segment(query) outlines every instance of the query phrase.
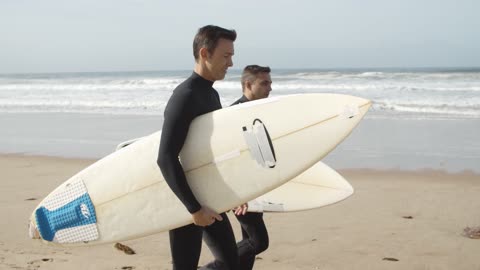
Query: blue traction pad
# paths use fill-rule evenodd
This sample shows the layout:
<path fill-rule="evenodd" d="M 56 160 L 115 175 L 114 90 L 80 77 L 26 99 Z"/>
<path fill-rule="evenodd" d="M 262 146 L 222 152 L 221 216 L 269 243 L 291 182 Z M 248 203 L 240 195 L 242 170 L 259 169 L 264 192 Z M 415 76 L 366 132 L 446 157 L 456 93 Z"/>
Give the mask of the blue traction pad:
<path fill-rule="evenodd" d="M 38 229 L 42 238 L 48 241 L 53 241 L 57 233 L 61 230 L 92 224 L 97 222 L 94 206 L 87 192 L 79 197 L 71 201 L 57 209 L 51 211 L 43 206 L 36 210 L 35 215 Z"/>
<path fill-rule="evenodd" d="M 97 219 L 94 206 L 86 188 L 82 180 L 78 179 L 66 184 L 47 197 L 44 202 L 35 212 L 36 225 L 41 237 L 47 241 L 61 243 L 72 243 L 89 241 L 98 239 L 97 223 Z"/>

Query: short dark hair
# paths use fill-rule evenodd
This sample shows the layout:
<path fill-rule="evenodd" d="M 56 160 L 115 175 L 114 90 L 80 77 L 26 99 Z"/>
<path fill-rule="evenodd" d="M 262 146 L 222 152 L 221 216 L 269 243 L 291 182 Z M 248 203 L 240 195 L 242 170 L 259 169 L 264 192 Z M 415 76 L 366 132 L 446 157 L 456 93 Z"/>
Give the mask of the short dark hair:
<path fill-rule="evenodd" d="M 271 71 L 270 67 L 266 66 L 267 67 L 256 65 L 247 65 L 243 70 L 241 79 L 242 89 L 244 89 L 245 85 L 246 82 L 255 80 L 257 76 L 257 74 L 262 73 L 270 73 Z"/>
<path fill-rule="evenodd" d="M 222 38 L 227 40 L 235 41 L 237 35 L 235 30 L 230 30 L 222 28 L 217 26 L 212 25 L 208 25 L 199 29 L 194 39 L 193 46 L 193 53 L 196 61 L 199 57 L 199 52 L 201 48 L 205 47 L 209 53 L 213 53 L 218 44 L 218 40 Z"/>

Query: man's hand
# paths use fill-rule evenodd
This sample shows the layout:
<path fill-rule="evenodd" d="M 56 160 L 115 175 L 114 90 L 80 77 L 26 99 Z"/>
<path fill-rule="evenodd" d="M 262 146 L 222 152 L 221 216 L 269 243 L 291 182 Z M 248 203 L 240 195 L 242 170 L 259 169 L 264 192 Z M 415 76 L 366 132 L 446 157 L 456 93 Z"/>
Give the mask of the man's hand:
<path fill-rule="evenodd" d="M 245 215 L 248 209 L 248 203 L 244 203 L 246 204 L 242 204 L 242 205 L 235 208 L 233 210 L 235 214 L 235 215 L 239 216 L 240 215 Z"/>
<path fill-rule="evenodd" d="M 205 227 L 203 226 L 208 226 L 212 224 L 217 220 L 222 221 L 223 219 L 219 214 L 209 208 L 205 206 L 201 206 L 203 207 L 198 211 L 192 214 L 193 221 L 195 225 Z"/>

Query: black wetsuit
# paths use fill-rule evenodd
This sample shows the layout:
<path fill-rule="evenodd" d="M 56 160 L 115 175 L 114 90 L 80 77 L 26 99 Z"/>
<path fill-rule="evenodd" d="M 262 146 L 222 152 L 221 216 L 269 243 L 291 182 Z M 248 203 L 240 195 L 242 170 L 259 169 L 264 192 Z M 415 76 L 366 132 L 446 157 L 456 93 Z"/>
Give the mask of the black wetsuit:
<path fill-rule="evenodd" d="M 186 81 L 177 86 L 167 104 L 164 114 L 164 120 L 157 162 L 168 185 L 185 206 L 190 213 L 194 213 L 201 209 L 201 205 L 197 201 L 188 184 L 182 167 L 179 160 L 179 154 L 184 144 L 192 120 L 197 116 L 221 109 L 221 105 L 218 93 L 213 87 L 213 82 L 206 80 L 194 72 Z M 226 214 L 222 212 L 223 221 L 216 221 L 210 226 L 202 227 L 192 224 L 169 231 L 170 243 L 174 270 L 196 270 L 201 250 L 201 241 L 203 231 L 213 243 L 213 252 L 217 261 L 219 260 L 233 270 L 238 269 L 237 249 L 232 228 Z"/>
<path fill-rule="evenodd" d="M 263 218 L 263 213 L 248 212 L 244 215 L 235 215 L 241 226 L 242 236 L 242 240 L 237 243 L 239 262 L 239 269 L 244 270 L 248 270 L 253 269 L 256 255 L 266 250 L 269 244 L 269 239 L 267 230 Z M 206 265 L 210 269 L 226 269 L 221 261 L 216 260 Z M 233 103 L 232 106 L 238 104 L 250 101 L 247 97 L 243 96 Z M 204 237 L 205 241 L 209 247 L 214 244 L 210 236 L 205 234 Z"/>

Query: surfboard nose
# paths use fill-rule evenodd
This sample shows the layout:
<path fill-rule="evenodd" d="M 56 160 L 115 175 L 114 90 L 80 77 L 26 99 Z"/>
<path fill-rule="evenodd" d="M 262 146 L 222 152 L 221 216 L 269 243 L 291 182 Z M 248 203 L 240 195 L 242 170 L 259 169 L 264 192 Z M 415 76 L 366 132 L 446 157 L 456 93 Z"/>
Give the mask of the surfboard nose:
<path fill-rule="evenodd" d="M 344 180 L 342 184 L 343 184 L 343 189 L 345 192 L 345 198 L 350 196 L 354 193 L 354 189 L 353 187 L 348 181 Z"/>

